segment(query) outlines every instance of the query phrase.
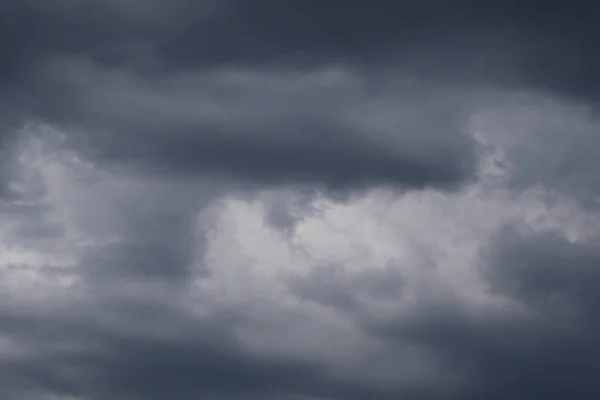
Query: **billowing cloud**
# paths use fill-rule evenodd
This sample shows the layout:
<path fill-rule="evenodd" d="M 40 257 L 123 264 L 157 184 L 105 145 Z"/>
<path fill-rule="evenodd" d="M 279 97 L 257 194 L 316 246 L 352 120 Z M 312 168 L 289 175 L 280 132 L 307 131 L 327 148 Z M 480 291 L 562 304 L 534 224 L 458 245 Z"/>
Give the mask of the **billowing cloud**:
<path fill-rule="evenodd" d="M 17 400 L 258 399 L 314 400 L 411 398 L 427 400 L 565 398 L 598 398 L 598 299 L 600 216 L 596 178 L 599 122 L 595 113 L 594 42 L 598 35 L 589 25 L 598 11 L 576 4 L 564 9 L 535 7 L 527 2 L 407 2 L 269 1 L 109 1 L 98 3 L 8 0 L 0 22 L 0 89 L 0 244 L 0 397 Z"/>

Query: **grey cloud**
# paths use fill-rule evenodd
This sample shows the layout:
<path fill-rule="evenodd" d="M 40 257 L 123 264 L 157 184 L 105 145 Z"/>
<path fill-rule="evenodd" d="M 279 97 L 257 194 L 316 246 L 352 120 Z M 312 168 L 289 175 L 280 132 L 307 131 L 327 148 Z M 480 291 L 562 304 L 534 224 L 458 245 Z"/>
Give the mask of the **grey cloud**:
<path fill-rule="evenodd" d="M 522 191 L 535 186 L 547 188 L 554 194 L 571 197 L 582 205 L 597 209 L 599 188 L 595 172 L 599 168 L 596 150 L 600 144 L 597 133 L 600 125 L 594 104 L 569 103 L 537 94 L 530 94 L 502 99 L 483 120 L 482 130 L 490 133 L 505 152 L 505 160 L 515 172 L 508 178 L 514 190 Z"/>
<path fill-rule="evenodd" d="M 524 233 L 508 228 L 493 238 L 484 271 L 493 292 L 519 303 L 525 312 L 513 309 L 490 309 L 475 316 L 456 299 L 439 296 L 417 306 L 399 320 L 377 320 L 359 303 L 366 298 L 391 302 L 404 292 L 408 277 L 393 270 L 374 270 L 350 276 L 332 267 L 319 268 L 301 279 L 287 281 L 291 290 L 305 302 L 317 304 L 351 320 L 353 328 L 377 346 L 364 348 L 372 365 L 350 364 L 324 354 L 311 361 L 297 355 L 257 352 L 240 339 L 239 332 L 247 326 L 268 322 L 268 306 L 251 304 L 215 307 L 210 296 L 192 299 L 193 272 L 185 269 L 187 252 L 181 250 L 192 236 L 186 220 L 193 217 L 199 193 L 160 177 L 154 177 L 148 182 L 122 186 L 99 182 L 96 189 L 83 185 L 80 190 L 102 193 L 115 214 L 110 222 L 123 241 L 117 245 L 97 248 L 78 261 L 78 273 L 85 279 L 77 302 L 61 299 L 58 293 L 42 304 L 14 302 L 8 294 L 0 310 L 1 351 L 0 356 L 0 380 L 8 382 L 4 394 L 22 400 L 32 392 L 78 395 L 86 399 L 149 399 L 204 397 L 219 399 L 290 398 L 306 396 L 321 399 L 392 399 L 407 395 L 422 399 L 518 399 L 575 393 L 582 398 L 596 398 L 599 389 L 595 380 L 598 370 L 594 355 L 598 326 L 594 312 L 597 300 L 594 290 L 598 257 L 593 240 L 574 244 L 559 234 Z M 408 372 L 397 367 L 406 358 L 420 366 L 428 356 L 434 358 L 432 375 L 414 382 L 401 380 Z M 399 384 L 379 383 L 364 370 L 372 368 L 374 375 L 393 373 Z M 296 317 L 292 312 L 280 321 L 268 329 L 283 328 Z M 52 209 L 39 208 L 40 217 L 26 222 L 34 228 Z M 99 221 L 83 219 L 80 227 L 98 227 Z M 196 307 L 209 309 L 208 314 L 198 315 Z M 99 210 L 100 203 L 89 203 L 89 210 Z M 76 205 L 72 198 L 66 198 L 67 204 Z M 84 215 L 88 209 L 73 209 Z"/>
<path fill-rule="evenodd" d="M 27 392 L 51 393 L 61 396 L 81 396 L 92 399 L 186 399 L 190 397 L 205 396 L 216 399 L 291 398 L 363 398 L 390 399 L 396 395 L 374 387 L 354 383 L 349 379 L 331 376 L 324 364 L 278 357 L 260 356 L 245 349 L 233 337 L 232 330 L 243 318 L 223 312 L 215 318 L 193 319 L 182 310 L 167 304 L 143 302 L 136 305 L 130 301 L 114 300 L 101 306 L 81 304 L 78 312 L 55 309 L 47 309 L 51 316 L 25 310 L 16 313 L 3 311 L 0 315 L 0 326 L 15 348 L 26 348 L 27 352 L 14 358 L 4 356 L 0 361 L 0 370 L 9 372 L 2 375 L 3 391 L 16 385 L 14 399 L 24 399 Z"/>
<path fill-rule="evenodd" d="M 574 393 L 583 398 L 592 398 L 600 388 L 595 379 L 600 367 L 597 353 L 598 320 L 595 314 L 599 299 L 594 289 L 599 277 L 597 268 L 600 264 L 600 256 L 597 251 L 594 238 L 573 243 L 559 233 L 537 234 L 507 229 L 500 234 L 490 267 L 492 289 L 521 301 L 531 314 L 535 323 L 533 332 L 523 333 L 520 339 L 527 347 L 519 349 L 511 349 L 503 357 L 503 363 L 489 366 L 500 374 L 502 364 L 508 367 L 500 384 L 504 384 L 508 392 L 526 398 L 533 396 L 558 396 Z"/>
<path fill-rule="evenodd" d="M 466 131 L 471 114 L 496 101 L 496 91 L 509 91 L 509 104 L 490 123 L 512 169 L 507 185 L 484 194 L 512 199 L 535 187 L 571 199 L 564 207 L 595 204 L 577 218 L 590 219 L 597 208 L 597 125 L 593 111 L 598 94 L 597 7 L 587 2 L 535 4 L 529 1 L 325 1 L 321 0 L 191 1 L 111 1 L 101 2 L 6 0 L 0 18 L 0 266 L 0 396 L 17 400 L 50 399 L 49 395 L 79 396 L 81 400 L 192 399 L 395 399 L 403 397 L 427 400 L 598 397 L 598 272 L 597 237 L 570 241 L 564 225 L 551 234 L 507 228 L 491 238 L 480 272 L 490 293 L 507 302 L 497 307 L 470 307 L 424 275 L 397 272 L 392 259 L 387 269 L 364 268 L 353 274 L 308 256 L 294 261 L 311 264 L 306 274 L 281 278 L 284 283 L 262 297 L 281 271 L 251 271 L 253 262 L 281 263 L 287 260 L 247 226 L 239 226 L 258 248 L 238 252 L 233 239 L 217 243 L 222 259 L 212 271 L 206 258 L 208 241 L 228 226 L 199 227 L 198 216 L 232 194 L 261 203 L 273 236 L 291 240 L 296 224 L 321 214 L 311 201 L 323 192 L 351 203 L 353 194 L 384 185 L 452 196 L 476 180 L 482 148 Z M 46 123 L 62 131 L 66 139 L 47 146 L 38 160 L 19 159 L 31 137 L 14 128 L 31 121 Z M 238 274 L 241 301 L 235 298 L 238 283 L 210 286 L 212 275 Z M 512 89 L 536 92 L 537 98 L 553 98 L 553 104 L 517 100 Z M 262 348 L 243 335 L 249 332 L 272 342 Z M 426 300 L 400 304 L 413 290 Z M 75 279 L 74 287 L 57 283 L 61 274 Z M 325 234 L 344 241 L 344 232 L 335 227 Z M 75 153 L 87 166 L 66 162 Z M 445 266 L 406 265 L 413 269 Z M 253 260 L 254 250 L 266 260 Z M 401 305 L 409 311 L 395 316 Z"/>
<path fill-rule="evenodd" d="M 518 302 L 519 308 L 498 308 L 480 316 L 451 302 L 425 304 L 410 317 L 398 321 L 368 322 L 367 329 L 377 336 L 403 343 L 417 343 L 435 351 L 441 363 L 451 369 L 463 371 L 469 376 L 468 384 L 458 398 L 525 399 L 536 397 L 560 398 L 569 395 L 593 399 L 600 389 L 595 378 L 599 370 L 597 349 L 598 319 L 595 315 L 599 299 L 594 288 L 598 285 L 600 257 L 593 240 L 573 244 L 559 233 L 536 233 L 530 230 L 509 226 L 500 231 L 491 244 L 484 269 L 492 291 L 497 294 Z"/>
<path fill-rule="evenodd" d="M 558 233 L 540 234 L 524 234 L 508 229 L 501 233 L 498 247 L 494 251 L 494 261 L 489 270 L 490 278 L 494 289 L 504 293 L 544 312 L 557 313 L 557 317 L 576 317 L 581 325 L 588 324 L 591 329 L 595 319 L 592 314 L 598 302 L 594 288 L 599 278 L 597 268 L 600 263 L 600 256 L 595 247 L 595 240 L 570 243 L 568 239 Z"/>
<path fill-rule="evenodd" d="M 592 98 L 597 97 L 598 85 L 593 73 L 599 61 L 593 56 L 599 37 L 595 22 L 600 11 L 596 5 L 586 1 L 576 1 L 566 8 L 555 2 L 541 8 L 538 3 L 527 1 L 461 1 L 450 3 L 434 1 L 410 1 L 401 3 L 385 0 L 367 3 L 360 1 L 332 1 L 324 3 L 315 0 L 286 2 L 266 1 L 251 2 L 232 2 L 232 11 L 221 16 L 231 29 L 223 30 L 218 25 L 191 26 L 156 48 L 163 62 L 191 68 L 211 60 L 238 63 L 314 63 L 339 60 L 373 67 L 392 62 L 408 74 L 435 79 L 467 81 L 493 81 L 502 85 L 531 86 L 577 97 Z M 197 40 L 198 36 L 213 37 L 218 41 Z"/>
<path fill-rule="evenodd" d="M 503 84 L 532 86 L 578 97 L 595 98 L 598 86 L 593 73 L 599 63 L 593 53 L 599 39 L 595 23 L 599 10 L 593 3 L 585 1 L 572 2 L 567 9 L 555 1 L 542 8 L 532 1 L 460 1 L 450 4 L 434 1 L 412 1 L 399 3 L 389 0 L 344 2 L 340 1 L 319 2 L 314 0 L 276 2 L 271 0 L 254 1 L 196 2 L 182 0 L 169 2 L 160 1 L 90 4 L 83 5 L 75 2 L 8 2 L 3 24 L 4 36 L 13 46 L 3 46 L 2 69 L 21 76 L 23 68 L 52 56 L 71 55 L 87 57 L 104 66 L 122 66 L 153 73 L 169 73 L 175 70 L 194 70 L 211 66 L 276 64 L 297 66 L 339 61 L 373 67 L 392 62 L 409 74 L 437 79 L 490 80 Z"/>
<path fill-rule="evenodd" d="M 55 65 L 56 77 L 61 76 L 64 90 L 55 84 L 27 103 L 27 109 L 37 110 L 40 117 L 64 127 L 74 140 L 87 146 L 106 162 L 162 173 L 174 172 L 189 175 L 215 174 L 270 184 L 315 184 L 334 189 L 340 189 L 385 184 L 413 187 L 435 186 L 451 188 L 473 177 L 477 161 L 476 142 L 463 132 L 469 102 L 462 99 L 463 91 L 446 88 L 437 93 L 429 85 L 389 76 L 379 83 L 352 71 L 325 69 L 308 73 L 246 72 L 237 70 L 187 75 L 151 80 L 122 71 L 104 72 L 87 63 L 67 63 Z M 56 107 L 46 107 L 53 101 Z"/>
<path fill-rule="evenodd" d="M 307 1 L 285 2 L 261 1 L 251 3 L 232 1 L 221 4 L 183 1 L 82 4 L 70 2 L 9 2 L 3 15 L 6 46 L 0 58 L 6 90 L 12 100 L 3 107 L 5 116 L 46 119 L 50 122 L 76 122 L 81 130 L 113 130 L 119 140 L 109 144 L 123 157 L 140 157 L 204 170 L 222 172 L 260 181 L 308 181 L 342 186 L 393 181 L 411 186 L 452 184 L 469 178 L 471 150 L 466 142 L 464 153 L 449 153 L 467 161 L 467 168 L 455 159 L 443 160 L 438 153 L 426 154 L 422 160 L 409 159 L 402 151 L 375 145 L 371 138 L 375 135 L 368 127 L 358 128 L 339 120 L 310 118 L 294 97 L 277 99 L 296 106 L 299 111 L 271 121 L 268 126 L 241 121 L 235 129 L 181 115 L 174 108 L 192 108 L 189 98 L 178 99 L 173 74 L 195 74 L 213 70 L 249 68 L 297 69 L 307 59 L 311 70 L 335 62 L 356 67 L 368 76 L 392 69 L 406 75 L 446 82 L 486 83 L 548 88 L 577 95 L 593 94 L 593 79 L 581 71 L 582 61 L 593 62 L 587 54 L 596 36 L 588 25 L 595 11 L 575 4 L 566 13 L 558 13 L 553 6 L 536 11 L 529 3 L 460 2 L 452 7 L 438 2 L 412 2 L 399 4 L 383 0 L 375 4 Z M 106 82 L 105 73 L 116 69 L 139 80 L 126 90 L 138 91 L 137 96 L 124 96 L 110 87 L 128 82 Z M 431 150 L 442 140 L 454 141 L 459 126 L 442 122 L 425 128 L 407 124 L 398 129 L 411 130 L 431 129 L 452 132 L 429 138 Z M 69 60 L 89 61 L 94 73 L 82 75 L 70 65 Z M 279 133 L 266 143 L 255 139 L 256 132 L 271 129 Z M 555 52 L 558 60 L 571 60 L 566 64 L 544 60 Z M 142 106 L 150 101 L 159 101 L 160 111 Z M 153 140 L 134 133 L 154 130 Z M 136 153 L 126 147 L 133 141 L 139 144 Z M 377 68 L 359 66 L 370 59 Z M 586 75 L 587 88 L 576 81 Z M 227 129 L 234 135 L 232 140 L 224 140 Z M 575 53 L 570 56 L 562 54 L 563 49 Z M 202 92 L 208 89 L 201 84 L 196 90 Z M 402 145 L 411 153 L 409 143 Z M 213 138 L 204 142 L 200 136 Z M 143 87 L 158 85 L 154 90 Z"/>
<path fill-rule="evenodd" d="M 313 271 L 309 276 L 299 279 L 294 279 L 289 282 L 290 289 L 303 299 L 336 309 L 341 312 L 359 315 L 365 313 L 358 298 L 367 296 L 372 299 L 391 299 L 398 298 L 403 289 L 404 279 L 399 272 L 390 267 L 384 270 L 378 270 L 370 272 L 363 272 L 354 276 L 348 276 L 341 267 L 333 265 L 323 265 Z"/>

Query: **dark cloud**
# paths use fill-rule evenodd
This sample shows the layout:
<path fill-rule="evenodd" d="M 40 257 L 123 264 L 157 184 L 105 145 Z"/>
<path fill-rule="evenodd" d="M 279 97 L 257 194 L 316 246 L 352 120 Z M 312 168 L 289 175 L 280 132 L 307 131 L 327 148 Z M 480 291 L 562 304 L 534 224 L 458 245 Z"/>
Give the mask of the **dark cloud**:
<path fill-rule="evenodd" d="M 66 62 L 55 65 L 44 73 L 53 77 L 52 83 L 44 78 L 36 97 L 25 101 L 26 109 L 35 110 L 38 117 L 64 127 L 77 143 L 84 145 L 109 162 L 168 173 L 173 171 L 190 175 L 207 174 L 226 175 L 261 183 L 311 183 L 333 188 L 386 184 L 416 187 L 432 185 L 449 188 L 473 177 L 476 164 L 476 144 L 462 131 L 467 106 L 458 93 L 436 93 L 425 84 L 395 82 L 393 75 L 380 85 L 352 72 L 333 68 L 307 73 L 248 72 L 230 71 L 202 73 L 150 80 L 125 71 L 109 72 L 96 70 L 90 63 Z M 404 103 L 405 109 L 398 109 L 398 102 Z"/>
<path fill-rule="evenodd" d="M 597 79 L 600 7 L 588 2 L 475 1 L 207 0 L 140 0 L 89 2 L 70 0 L 5 0 L 0 15 L 0 281 L 0 397 L 17 400 L 258 399 L 313 400 L 414 398 L 420 400 L 566 398 L 598 398 L 598 346 L 599 220 Z"/>
<path fill-rule="evenodd" d="M 567 8 L 553 1 L 541 8 L 534 2 L 512 1 L 459 1 L 451 4 L 437 1 L 401 2 L 379 0 L 374 3 L 306 0 L 281 2 L 265 0 L 250 3 L 241 1 L 213 2 L 193 2 L 182 0 L 170 2 L 155 1 L 107 2 L 100 4 L 82 4 L 67 1 L 53 2 L 9 1 L 3 14 L 3 29 L 7 43 L 2 58 L 2 70 L 21 75 L 39 62 L 54 56 L 84 56 L 103 66 L 122 66 L 149 71 L 168 72 L 226 65 L 286 64 L 293 66 L 338 61 L 371 65 L 393 62 L 411 74 L 424 74 L 432 77 L 469 79 L 469 76 L 537 86 L 577 96 L 593 96 L 597 90 L 593 72 L 598 62 L 593 55 L 598 39 L 595 23 L 599 10 L 592 2 L 576 1 Z"/>
<path fill-rule="evenodd" d="M 376 146 L 374 128 L 350 126 L 343 120 L 308 115 L 297 97 L 285 92 L 274 101 L 288 103 L 293 111 L 270 121 L 268 126 L 240 120 L 235 128 L 197 117 L 191 120 L 189 114 L 207 106 L 193 102 L 195 97 L 211 91 L 231 91 L 235 88 L 207 88 L 202 84 L 180 96 L 181 82 L 174 81 L 173 74 L 196 74 L 215 69 L 264 68 L 316 68 L 333 63 L 349 65 L 372 74 L 391 68 L 407 75 L 446 82 L 486 82 L 545 88 L 579 96 L 593 93 L 593 57 L 587 55 L 597 39 L 590 26 L 596 11 L 575 4 L 565 13 L 550 5 L 542 10 L 527 3 L 460 2 L 451 6 L 441 2 L 397 2 L 382 1 L 367 5 L 360 2 L 273 1 L 243 2 L 178 2 L 107 2 L 95 5 L 72 2 L 8 2 L 2 25 L 4 42 L 0 63 L 6 92 L 12 94 L 3 114 L 39 118 L 61 123 L 66 118 L 85 131 L 110 130 L 123 141 L 110 142 L 126 158 L 150 158 L 152 162 L 184 165 L 188 169 L 224 172 L 260 181 L 306 181 L 345 186 L 354 182 L 390 182 L 415 186 L 461 182 L 472 174 L 471 161 L 464 166 L 457 159 L 469 160 L 475 151 L 466 143 L 454 159 L 442 160 L 437 153 L 413 161 L 404 154 L 413 152 L 410 138 L 397 148 Z M 442 141 L 454 142 L 460 127 L 444 120 L 430 126 L 398 126 L 398 131 L 415 131 L 420 136 L 424 128 L 447 132 L 427 139 L 432 150 Z M 134 83 L 106 78 L 115 70 L 133 77 Z M 252 103 L 261 103 L 261 88 L 253 88 L 242 96 L 253 96 Z M 82 73 L 77 66 L 79 61 L 90 62 L 89 71 Z M 433 120 L 439 119 L 438 110 L 423 111 Z M 255 139 L 265 131 L 272 131 L 265 142 Z M 133 85 L 118 91 L 113 85 Z M 331 104 L 314 104 L 325 111 Z M 136 142 L 135 155 L 127 145 Z M 151 137 L 136 133 L 154 131 Z M 181 117 L 181 109 L 188 109 L 187 116 Z M 223 108 L 231 104 L 216 102 Z"/>
<path fill-rule="evenodd" d="M 77 311 L 46 307 L 42 310 L 3 310 L 0 316 L 0 325 L 15 351 L 14 355 L 3 355 L 0 365 L 4 392 L 21 399 L 29 392 L 69 397 L 99 399 L 156 399 L 207 396 L 218 399 L 291 398 L 363 398 L 390 399 L 398 394 L 374 386 L 357 383 L 348 378 L 335 376 L 324 363 L 255 354 L 242 346 L 235 338 L 234 328 L 244 321 L 244 316 L 222 310 L 217 317 L 194 318 L 176 305 L 144 301 L 136 303 L 130 299 L 114 298 L 103 303 L 80 304 Z"/>
<path fill-rule="evenodd" d="M 489 278 L 494 284 L 493 289 L 503 292 L 542 312 L 555 313 L 557 317 L 576 318 L 584 328 L 591 328 L 595 325 L 593 313 L 598 301 L 593 289 L 599 278 L 597 267 L 600 261 L 600 256 L 595 248 L 595 240 L 571 243 L 567 238 L 557 233 L 537 234 L 518 233 L 509 229 L 501 234 L 498 247 L 494 251 L 494 262 L 489 271 L 493 275 Z"/>
<path fill-rule="evenodd" d="M 188 25 L 157 46 L 157 59 L 170 66 L 194 68 L 209 63 L 315 63 L 340 60 L 376 68 L 389 62 L 411 75 L 447 80 L 480 81 L 492 80 L 500 84 L 533 86 L 575 96 L 594 97 L 598 86 L 593 73 L 599 61 L 592 56 L 600 38 L 595 23 L 600 11 L 596 5 L 586 1 L 573 2 L 567 10 L 558 2 L 550 2 L 541 9 L 536 2 L 510 1 L 463 1 L 448 3 L 437 1 L 410 1 L 401 3 L 385 0 L 368 3 L 360 1 L 330 1 L 325 3 L 314 0 L 278 2 L 268 0 L 253 2 L 231 2 L 229 13 L 223 13 L 215 24 Z M 231 28 L 222 29 L 224 24 Z"/>
<path fill-rule="evenodd" d="M 502 230 L 492 244 L 485 270 L 493 292 L 517 302 L 480 315 L 451 302 L 427 304 L 408 318 L 372 324 L 369 328 L 377 335 L 402 343 L 412 342 L 433 350 L 442 364 L 451 369 L 466 371 L 470 382 L 458 398 L 525 399 L 543 396 L 555 399 L 572 394 L 582 398 L 594 398 L 600 389 L 594 379 L 600 368 L 596 355 L 598 322 L 595 313 L 599 299 L 594 289 L 598 283 L 598 270 L 600 255 L 595 247 L 595 240 L 572 243 L 559 233 L 537 233 L 512 226 Z"/>
<path fill-rule="evenodd" d="M 600 367 L 596 357 L 598 323 L 595 313 L 599 300 L 593 289 L 599 278 L 597 269 L 600 259 L 595 245 L 596 239 L 584 240 L 573 243 L 559 233 L 537 234 L 524 232 L 518 233 L 510 229 L 501 234 L 490 269 L 494 289 L 521 301 L 536 323 L 533 331 L 520 334 L 525 347 L 521 349 L 509 349 L 502 357 L 507 372 L 500 372 L 501 364 L 488 366 L 505 375 L 499 384 L 505 386 L 506 390 L 526 398 L 533 396 L 560 396 L 567 393 L 575 393 L 583 398 L 591 397 L 600 389 L 592 376 L 597 374 Z"/>

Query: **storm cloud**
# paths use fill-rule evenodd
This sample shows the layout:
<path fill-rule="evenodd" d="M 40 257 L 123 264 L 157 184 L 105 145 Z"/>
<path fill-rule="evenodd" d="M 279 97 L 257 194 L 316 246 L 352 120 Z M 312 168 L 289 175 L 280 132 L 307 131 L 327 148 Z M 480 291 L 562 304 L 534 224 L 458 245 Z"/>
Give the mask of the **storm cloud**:
<path fill-rule="evenodd" d="M 597 181 L 600 122 L 597 117 L 599 9 L 590 2 L 468 1 L 206 0 L 50 1 L 4 0 L 0 22 L 0 397 L 14 400 L 261 399 L 319 400 L 412 398 L 425 400 L 566 398 L 596 399 L 599 393 L 597 286 L 600 281 L 600 186 Z"/>

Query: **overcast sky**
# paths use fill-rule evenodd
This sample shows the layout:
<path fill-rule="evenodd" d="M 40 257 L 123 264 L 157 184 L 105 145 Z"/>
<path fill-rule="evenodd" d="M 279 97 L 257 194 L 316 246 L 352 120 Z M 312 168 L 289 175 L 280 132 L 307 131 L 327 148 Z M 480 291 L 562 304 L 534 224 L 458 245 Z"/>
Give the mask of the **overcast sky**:
<path fill-rule="evenodd" d="M 461 400 L 600 399 L 600 121 L 597 110 L 600 99 L 600 7 L 585 1 L 383 0 L 1 0 L 0 11 L 0 398 L 10 400 Z"/>

